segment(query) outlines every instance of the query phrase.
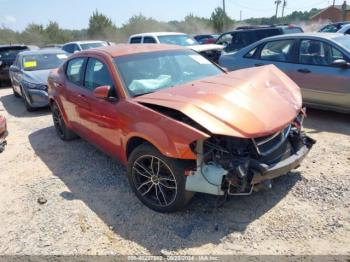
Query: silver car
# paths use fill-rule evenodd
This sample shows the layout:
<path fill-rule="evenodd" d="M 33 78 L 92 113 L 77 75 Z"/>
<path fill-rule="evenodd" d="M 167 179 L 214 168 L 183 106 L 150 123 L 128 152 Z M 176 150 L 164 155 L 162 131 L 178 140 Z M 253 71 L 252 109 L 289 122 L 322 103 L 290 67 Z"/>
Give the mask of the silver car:
<path fill-rule="evenodd" d="M 350 36 L 336 33 L 319 33 L 307 34 L 303 33 L 277 36 L 263 39 L 233 54 L 227 53 L 222 55 L 219 60 L 219 64 L 231 71 L 244 68 L 273 64 L 283 71 L 301 87 L 303 95 L 304 103 L 308 106 L 348 113 L 350 113 Z"/>
<path fill-rule="evenodd" d="M 31 51 L 24 51 L 19 53 L 9 71 L 12 84 L 13 92 L 16 97 L 22 97 L 27 110 L 32 111 L 37 108 L 48 106 L 48 92 L 47 79 L 51 70 L 57 68 L 65 61 L 68 56 L 66 52 L 60 49 L 41 49 L 43 50 Z"/>

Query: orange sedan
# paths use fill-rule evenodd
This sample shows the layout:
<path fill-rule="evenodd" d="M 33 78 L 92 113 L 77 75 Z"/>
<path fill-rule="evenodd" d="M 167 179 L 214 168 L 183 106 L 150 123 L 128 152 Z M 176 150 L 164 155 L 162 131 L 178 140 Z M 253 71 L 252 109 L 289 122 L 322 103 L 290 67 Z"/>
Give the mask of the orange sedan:
<path fill-rule="evenodd" d="M 184 208 L 195 192 L 199 192 L 217 195 L 244 195 L 251 194 L 254 188 L 271 187 L 271 179 L 284 174 L 297 167 L 308 153 L 314 142 L 301 131 L 304 114 L 299 87 L 276 67 L 270 66 L 227 73 L 223 70 L 195 52 L 182 47 L 167 45 L 118 45 L 84 51 L 73 55 L 58 69 L 53 71 L 49 77 L 49 98 L 55 127 L 60 138 L 67 141 L 79 135 L 113 157 L 118 159 L 127 166 L 127 174 L 130 184 L 136 195 L 145 205 L 159 212 L 172 212 Z"/>

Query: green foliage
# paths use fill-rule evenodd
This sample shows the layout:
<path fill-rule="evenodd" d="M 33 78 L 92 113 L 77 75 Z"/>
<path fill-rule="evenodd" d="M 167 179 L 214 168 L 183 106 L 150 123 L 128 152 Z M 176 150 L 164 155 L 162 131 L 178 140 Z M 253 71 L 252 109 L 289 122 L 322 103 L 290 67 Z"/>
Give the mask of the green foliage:
<path fill-rule="evenodd" d="M 211 20 L 210 18 L 213 27 L 217 33 L 220 33 L 227 30 L 229 28 L 234 24 L 234 21 L 229 17 L 227 15 L 221 7 L 217 7 L 212 13 L 211 16 Z"/>
<path fill-rule="evenodd" d="M 22 32 L 17 32 L 5 27 L 0 27 L 0 44 L 19 43 L 32 44 L 42 46 L 47 44 L 62 43 L 78 40 L 93 39 L 98 39 L 119 42 L 125 42 L 131 34 L 155 31 L 173 31 L 184 32 L 189 34 L 212 33 L 216 32 L 221 33 L 234 27 L 235 21 L 225 14 L 222 8 L 218 7 L 213 12 L 210 18 L 199 17 L 189 13 L 182 21 L 174 21 L 164 22 L 158 21 L 152 18 L 146 17 L 141 14 L 132 16 L 128 21 L 119 28 L 117 28 L 111 19 L 96 10 L 91 16 L 89 20 L 89 25 L 87 29 L 75 30 L 68 30 L 60 28 L 58 23 L 51 20 L 47 26 L 33 23 L 29 24 Z M 314 8 L 307 12 L 296 11 L 282 18 L 269 17 L 267 18 L 251 18 L 244 21 L 244 23 L 253 24 L 294 23 L 308 20 L 312 15 L 316 14 L 319 10 Z"/>
<path fill-rule="evenodd" d="M 90 18 L 89 21 L 89 25 L 87 33 L 88 33 L 89 38 L 94 39 L 103 38 L 107 38 L 112 35 L 115 35 L 117 30 L 116 26 L 113 24 L 112 20 L 96 10 Z"/>

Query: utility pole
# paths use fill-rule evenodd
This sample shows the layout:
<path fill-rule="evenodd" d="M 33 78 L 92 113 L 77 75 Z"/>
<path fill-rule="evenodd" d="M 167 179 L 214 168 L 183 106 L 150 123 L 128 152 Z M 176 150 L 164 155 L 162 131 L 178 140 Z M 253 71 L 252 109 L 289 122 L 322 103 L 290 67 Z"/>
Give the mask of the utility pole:
<path fill-rule="evenodd" d="M 280 3 L 281 5 L 281 0 L 277 0 L 275 1 L 276 7 L 276 11 L 275 18 L 277 19 L 278 14 L 278 10 Z"/>
<path fill-rule="evenodd" d="M 226 13 L 226 7 L 225 0 L 223 0 L 223 11 L 225 15 Z"/>
<path fill-rule="evenodd" d="M 335 5 L 335 0 L 333 0 L 333 8 Z"/>
<path fill-rule="evenodd" d="M 240 10 L 240 21 L 242 21 L 242 10 Z"/>
<path fill-rule="evenodd" d="M 285 8 L 287 5 L 287 1 L 285 0 L 283 0 L 282 9 L 282 17 L 284 17 L 284 12 Z"/>

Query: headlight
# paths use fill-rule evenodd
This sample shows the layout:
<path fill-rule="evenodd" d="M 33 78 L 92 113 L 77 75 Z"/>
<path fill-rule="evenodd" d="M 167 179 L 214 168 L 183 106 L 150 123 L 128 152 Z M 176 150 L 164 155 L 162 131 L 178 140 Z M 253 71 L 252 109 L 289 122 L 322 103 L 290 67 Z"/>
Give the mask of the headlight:
<path fill-rule="evenodd" d="M 47 90 L 47 86 L 43 84 L 33 83 L 25 81 L 23 81 L 23 83 L 27 88 L 31 89 L 46 90 Z"/>

